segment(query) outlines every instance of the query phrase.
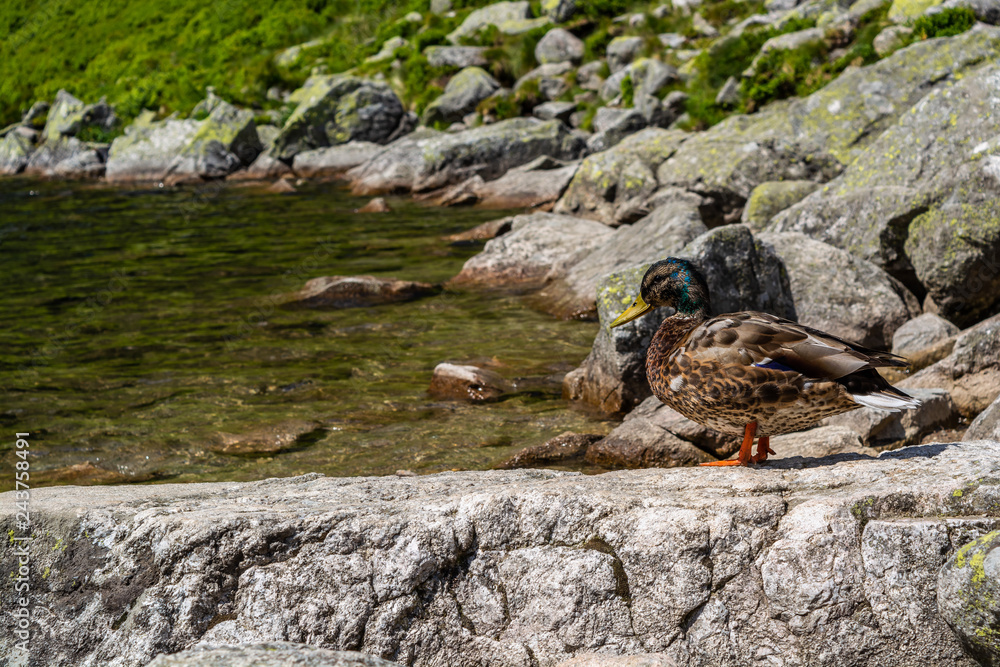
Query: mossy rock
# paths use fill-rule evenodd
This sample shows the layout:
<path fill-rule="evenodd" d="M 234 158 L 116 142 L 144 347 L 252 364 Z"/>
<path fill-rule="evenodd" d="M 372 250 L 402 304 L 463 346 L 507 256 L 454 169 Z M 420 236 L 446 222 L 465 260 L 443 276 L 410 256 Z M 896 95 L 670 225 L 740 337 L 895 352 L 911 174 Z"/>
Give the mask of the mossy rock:
<path fill-rule="evenodd" d="M 8 175 L 20 173 L 25 167 L 34 148 L 30 139 L 23 135 L 15 129 L 7 134 L 0 143 L 0 174 Z"/>
<path fill-rule="evenodd" d="M 774 215 L 800 201 L 821 186 L 817 182 L 805 180 L 790 180 L 788 181 L 773 181 L 760 184 L 752 191 L 743 212 L 742 221 L 755 230 L 761 229 Z"/>
<path fill-rule="evenodd" d="M 938 607 L 942 616 L 958 637 L 967 653 L 981 665 L 1000 665 L 1000 531 L 992 531 L 962 546 L 952 555 L 939 572 L 937 590 Z"/>
<path fill-rule="evenodd" d="M 921 15 L 928 9 L 942 4 L 944 0 L 893 0 L 892 4 L 889 10 L 888 18 L 896 22 L 902 22 L 914 19 Z"/>

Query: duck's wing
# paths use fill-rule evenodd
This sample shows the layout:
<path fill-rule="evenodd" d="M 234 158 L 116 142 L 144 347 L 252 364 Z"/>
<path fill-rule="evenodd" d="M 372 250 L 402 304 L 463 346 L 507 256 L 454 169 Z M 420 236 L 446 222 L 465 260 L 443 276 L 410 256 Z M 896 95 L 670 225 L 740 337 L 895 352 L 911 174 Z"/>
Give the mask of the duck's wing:
<path fill-rule="evenodd" d="M 713 355 L 719 363 L 797 373 L 812 380 L 826 380 L 840 383 L 858 403 L 884 409 L 898 409 L 918 405 L 917 401 L 889 384 L 875 369 L 882 367 L 906 367 L 906 360 L 890 353 L 880 352 L 849 342 L 831 334 L 765 313 L 744 312 L 720 316 L 706 322 L 691 341 L 691 347 L 698 346 L 698 353 Z"/>

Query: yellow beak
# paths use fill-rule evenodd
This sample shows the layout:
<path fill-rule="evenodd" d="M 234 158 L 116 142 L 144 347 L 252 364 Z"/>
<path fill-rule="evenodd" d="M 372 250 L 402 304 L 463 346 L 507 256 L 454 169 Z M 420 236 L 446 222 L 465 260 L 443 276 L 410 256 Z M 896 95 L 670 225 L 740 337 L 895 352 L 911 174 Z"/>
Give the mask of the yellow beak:
<path fill-rule="evenodd" d="M 639 294 L 633 304 L 620 315 L 610 324 L 609 328 L 613 328 L 622 325 L 639 317 L 652 308 L 652 306 L 646 304 Z"/>

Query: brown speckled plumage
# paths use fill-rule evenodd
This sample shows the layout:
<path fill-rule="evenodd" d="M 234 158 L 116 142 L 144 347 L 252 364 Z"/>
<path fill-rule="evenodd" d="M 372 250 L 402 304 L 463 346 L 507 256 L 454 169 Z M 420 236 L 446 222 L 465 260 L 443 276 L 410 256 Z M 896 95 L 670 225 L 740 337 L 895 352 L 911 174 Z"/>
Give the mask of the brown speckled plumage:
<path fill-rule="evenodd" d="M 886 410 L 914 406 L 917 402 L 879 376 L 875 368 L 907 365 L 899 357 L 859 346 L 832 335 L 763 312 L 739 312 L 708 318 L 709 304 L 706 285 L 697 270 L 687 261 L 669 258 L 652 266 L 644 277 L 639 300 L 614 323 L 626 322 L 656 306 L 667 306 L 679 311 L 664 320 L 647 351 L 646 372 L 652 391 L 660 400 L 690 419 L 724 433 L 746 436 L 752 442 L 755 430 L 765 450 L 762 460 L 766 459 L 768 437 L 806 428 L 823 418 L 857 408 L 862 404 L 885 404 Z M 742 449 L 749 455 L 749 444 Z"/>

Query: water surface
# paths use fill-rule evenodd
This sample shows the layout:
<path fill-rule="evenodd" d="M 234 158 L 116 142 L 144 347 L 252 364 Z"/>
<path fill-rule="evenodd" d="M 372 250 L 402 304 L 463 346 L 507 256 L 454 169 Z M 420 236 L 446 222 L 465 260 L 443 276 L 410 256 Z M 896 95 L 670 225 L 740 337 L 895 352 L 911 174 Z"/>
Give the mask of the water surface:
<path fill-rule="evenodd" d="M 561 399 L 558 378 L 585 358 L 597 329 L 594 323 L 558 321 L 532 310 L 513 294 L 449 291 L 410 303 L 341 310 L 289 309 L 279 305 L 280 298 L 316 276 L 365 274 L 438 283 L 454 275 L 478 248 L 453 246 L 441 237 L 499 216 L 495 211 L 427 208 L 402 198 L 390 199 L 392 214 L 354 214 L 363 203 L 335 184 L 306 184 L 294 195 L 274 195 L 253 187 L 213 185 L 184 189 L 116 189 L 104 186 L 9 179 L 0 181 L 0 247 L 5 285 L 0 295 L 0 427 L 9 434 L 0 440 L 0 454 L 10 458 L 14 430 L 33 433 L 32 479 L 37 483 L 240 480 L 318 472 L 337 476 L 488 468 L 524 446 L 539 443 L 563 431 L 606 432 L 610 426 Z M 442 361 L 482 364 L 519 383 L 521 391 L 491 405 L 473 405 L 431 399 L 426 392 L 434 365 Z M 292 422 L 303 435 L 280 452 L 221 453 L 222 436 L 275 427 L 287 430 Z"/>

